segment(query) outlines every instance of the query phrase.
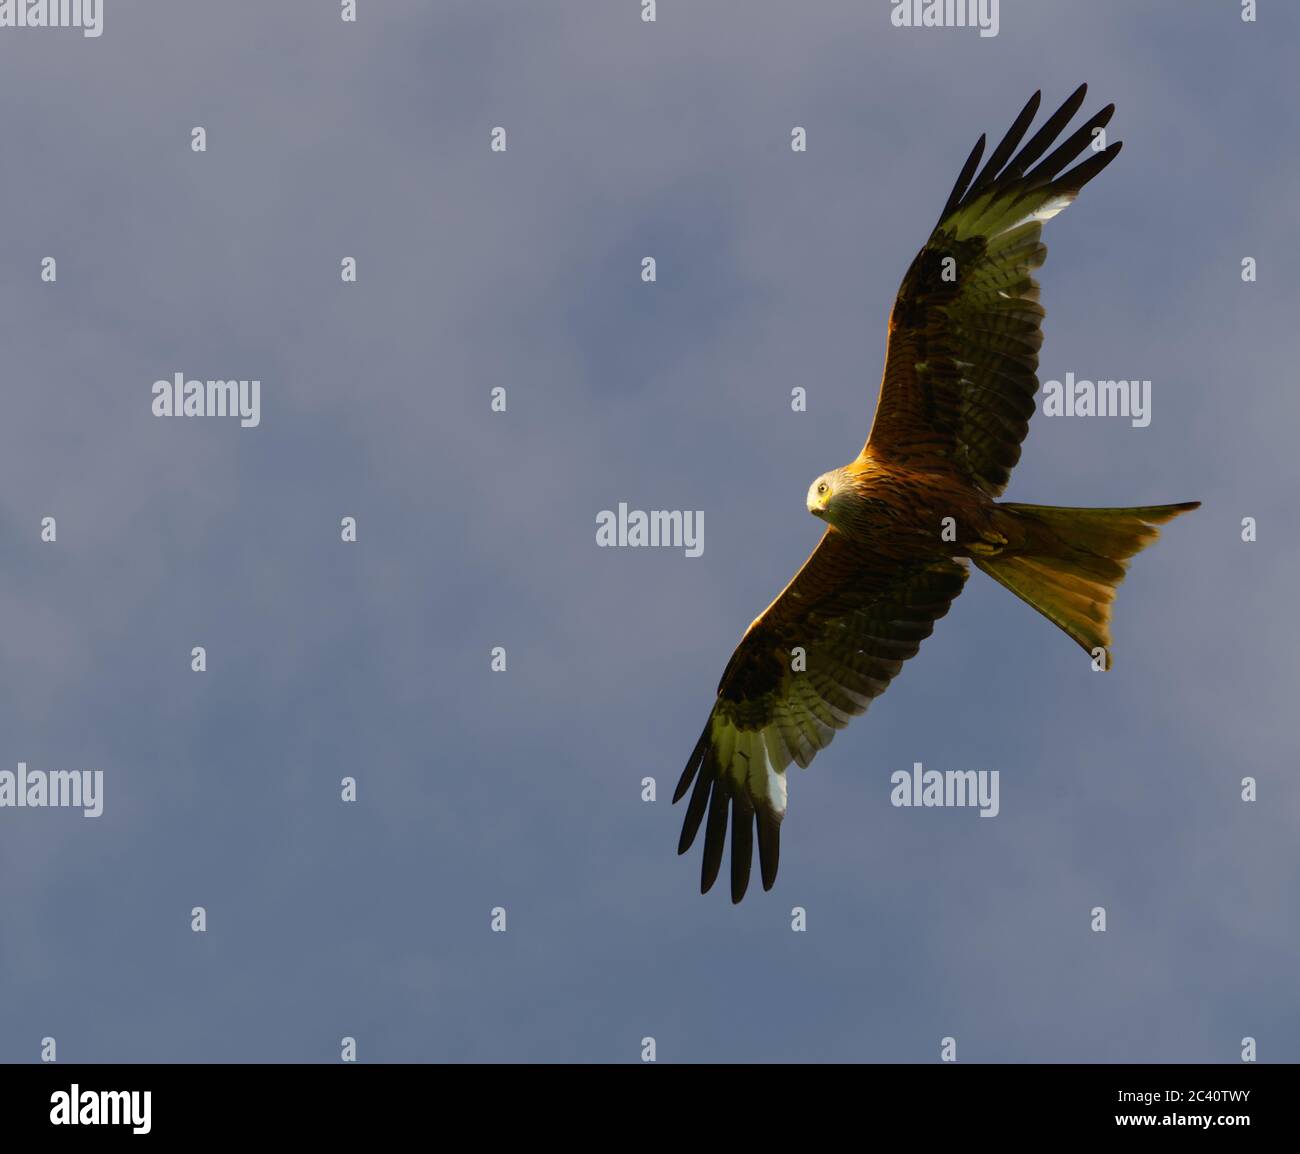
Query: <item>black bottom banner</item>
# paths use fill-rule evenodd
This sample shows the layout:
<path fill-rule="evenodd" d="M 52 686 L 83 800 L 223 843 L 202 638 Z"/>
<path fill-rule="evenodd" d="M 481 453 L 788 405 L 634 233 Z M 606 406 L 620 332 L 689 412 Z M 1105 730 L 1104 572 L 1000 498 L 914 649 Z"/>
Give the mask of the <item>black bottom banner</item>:
<path fill-rule="evenodd" d="M 517 1125 L 534 1140 L 545 1130 L 557 1138 L 650 1137 L 660 1124 L 678 1142 L 684 1129 L 707 1131 L 716 1119 L 731 1134 L 761 1125 L 764 1137 L 784 1128 L 822 1133 L 838 1124 L 859 1136 L 897 1131 L 918 1136 L 1092 1138 L 1127 1132 L 1193 1133 L 1235 1131 L 1252 1137 L 1293 1134 L 1298 1067 L 1269 1065 L 1102 1065 L 718 1066 L 663 1065 L 655 1072 L 615 1066 L 503 1065 L 339 1065 L 28 1065 L 3 1067 L 0 1095 L 6 1135 L 41 1139 L 69 1133 L 91 1142 L 111 1133 L 131 1140 L 283 1136 L 361 1141 L 401 1133 L 443 1135 L 448 1124 L 486 1125 L 498 1140 Z"/>

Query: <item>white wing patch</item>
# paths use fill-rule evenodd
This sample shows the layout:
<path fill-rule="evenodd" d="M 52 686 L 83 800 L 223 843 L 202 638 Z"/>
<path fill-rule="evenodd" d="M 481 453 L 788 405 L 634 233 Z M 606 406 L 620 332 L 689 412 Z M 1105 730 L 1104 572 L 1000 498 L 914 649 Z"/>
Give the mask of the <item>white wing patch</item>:
<path fill-rule="evenodd" d="M 780 817 L 784 815 L 787 804 L 787 786 L 785 770 L 792 758 L 776 724 L 760 730 L 739 729 L 715 712 L 712 723 L 712 742 L 723 776 L 738 786 L 743 786 L 753 801 L 765 803 Z"/>
<path fill-rule="evenodd" d="M 998 235 L 1030 222 L 1043 222 L 1051 219 L 1073 203 L 1075 194 L 1063 194 L 1049 200 L 1032 212 L 1020 218 L 1006 228 L 999 231 Z"/>

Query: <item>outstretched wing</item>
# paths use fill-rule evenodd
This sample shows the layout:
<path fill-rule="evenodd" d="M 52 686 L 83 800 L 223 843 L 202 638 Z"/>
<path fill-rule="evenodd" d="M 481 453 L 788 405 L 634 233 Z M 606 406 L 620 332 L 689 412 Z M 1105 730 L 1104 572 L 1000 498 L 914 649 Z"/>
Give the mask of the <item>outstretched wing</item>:
<path fill-rule="evenodd" d="M 1042 265 L 1047 250 L 1040 240 L 1041 223 L 1059 212 L 1120 152 L 1119 142 L 1096 152 L 1089 149 L 1114 112 L 1113 104 L 1105 107 L 1044 157 L 1085 99 L 1085 84 L 1012 156 L 1037 112 L 1040 96 L 1036 92 L 979 173 L 972 178 L 986 143 L 981 136 L 958 178 L 935 230 L 904 276 L 890 319 L 888 349 L 876 416 L 864 451 L 918 467 L 952 464 L 988 494 L 998 496 L 1006 486 L 1033 413 L 1043 310 L 1038 302 L 1039 287 L 1030 271 Z M 1087 149 L 1088 159 L 1068 168 Z"/>
<path fill-rule="evenodd" d="M 678 784 L 673 802 L 680 800 L 694 781 L 679 844 L 679 854 L 689 850 L 707 813 L 700 890 L 707 893 L 718 876 L 730 816 L 732 833 L 731 900 L 739 903 L 747 888 L 756 826 L 763 888 L 770 889 L 777 875 L 780 824 L 786 808 L 785 771 L 791 760 L 805 768 L 845 725 L 885 689 L 945 613 L 966 579 L 966 568 L 953 561 L 908 564 L 872 553 L 831 527 L 790 584 L 748 630 L 724 671 L 713 710 Z"/>

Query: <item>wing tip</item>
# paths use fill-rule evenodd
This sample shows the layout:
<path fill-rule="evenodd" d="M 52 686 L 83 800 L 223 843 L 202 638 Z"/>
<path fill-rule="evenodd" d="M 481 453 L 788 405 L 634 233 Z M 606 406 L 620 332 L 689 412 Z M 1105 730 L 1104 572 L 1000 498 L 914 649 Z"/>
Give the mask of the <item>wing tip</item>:
<path fill-rule="evenodd" d="M 1018 184 L 1024 189 L 1054 183 L 1059 187 L 1069 187 L 1072 180 L 1078 183 L 1076 190 L 1098 173 L 1119 153 L 1118 141 L 1063 176 L 1057 174 L 1086 147 L 1092 131 L 1108 124 L 1115 111 L 1115 103 L 1109 103 L 1090 118 L 1044 161 L 1043 155 L 1065 130 L 1085 100 L 1089 85 L 1085 82 L 1079 85 L 1022 147 L 1021 140 L 1039 111 L 1041 89 L 1035 91 L 981 171 L 972 178 L 969 169 L 981 151 L 985 136 L 980 136 L 981 143 L 968 161 L 941 214 L 940 223 L 996 186 L 1004 185 L 1008 191 Z"/>
<path fill-rule="evenodd" d="M 732 839 L 730 876 L 732 905 L 738 904 L 743 898 L 747 890 L 751 874 L 753 853 L 754 808 L 747 795 L 742 791 L 732 798 Z"/>
<path fill-rule="evenodd" d="M 705 828 L 705 837 L 701 868 L 701 892 L 706 894 L 717 880 L 725 848 L 727 826 L 731 800 L 728 786 L 722 775 L 714 773 Z"/>
<path fill-rule="evenodd" d="M 709 726 L 692 756 L 673 801 L 679 800 L 693 780 L 694 788 L 684 818 L 677 849 L 678 857 L 687 854 L 703 827 L 704 845 L 700 871 L 700 894 L 709 894 L 720 875 L 730 825 L 730 897 L 732 905 L 739 904 L 748 891 L 753 869 L 754 852 L 756 843 L 763 891 L 770 891 L 775 882 L 779 858 L 779 832 L 782 816 L 765 798 L 756 802 L 743 783 L 730 782 L 722 772 L 707 742 Z"/>
<path fill-rule="evenodd" d="M 680 778 L 674 793 L 671 804 L 675 805 L 685 794 L 703 763 L 707 748 L 712 722 L 712 713 L 706 725 L 691 754 Z"/>

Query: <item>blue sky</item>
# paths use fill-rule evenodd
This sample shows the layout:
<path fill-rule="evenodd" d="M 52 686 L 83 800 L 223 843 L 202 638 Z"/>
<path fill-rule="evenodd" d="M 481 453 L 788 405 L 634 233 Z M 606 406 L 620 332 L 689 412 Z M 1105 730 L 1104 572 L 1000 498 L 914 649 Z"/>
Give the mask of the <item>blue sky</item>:
<path fill-rule="evenodd" d="M 33 1061 L 50 1035 L 64 1061 L 337 1061 L 341 1036 L 356 1037 L 360 1060 L 634 1061 L 651 1035 L 660 1061 L 934 1061 L 947 1035 L 963 1061 L 1235 1061 L 1248 1034 L 1264 1060 L 1300 1060 L 1296 616 L 1297 229 L 1296 13 L 1277 3 L 1242 24 L 1236 3 L 1001 3 L 999 34 L 892 28 L 887 2 L 663 2 L 652 26 L 627 2 L 363 2 L 354 26 L 329 1 L 188 5 L 108 0 L 103 35 L 0 29 L 3 152 L 9 177 L 0 245 L 6 403 L 0 434 L 1 768 L 102 769 L 105 814 L 0 809 L 0 1061 Z M 1035 418 L 1008 500 L 1088 506 L 1203 500 L 1135 563 L 1116 604 L 1114 671 L 1098 676 L 1066 637 L 979 573 L 885 697 L 791 782 L 778 886 L 733 908 L 722 889 L 698 895 L 698 856 L 674 856 L 681 812 L 667 803 L 736 640 L 818 540 L 803 497 L 814 476 L 855 456 L 871 421 L 891 300 L 977 135 L 1000 136 L 1035 88 L 1052 107 L 1086 80 L 1089 111 L 1113 100 L 1123 155 L 1045 230 L 1043 377 L 1150 378 L 1153 422 Z M 262 425 L 153 418 L 150 387 L 173 374 L 261 379 Z M 917 762 L 940 769 L 998 769 L 1002 813 L 891 808 L 888 776 Z M 705 510 L 705 553 L 596 548 L 595 514 L 618 506 Z M 339 283 L 343 256 L 358 258 L 358 284 Z M 358 518 L 357 544 L 339 542 L 343 515 Z M 808 128 L 808 153 L 790 153 L 792 126 Z M 190 672 L 192 646 L 208 648 L 208 672 Z M 508 128 L 508 152 L 488 150 L 493 126 Z M 58 517 L 58 543 L 39 541 L 44 516 Z M 358 802 L 339 801 L 341 777 L 358 779 Z M 40 283 L 43 257 L 58 259 L 58 283 Z"/>

